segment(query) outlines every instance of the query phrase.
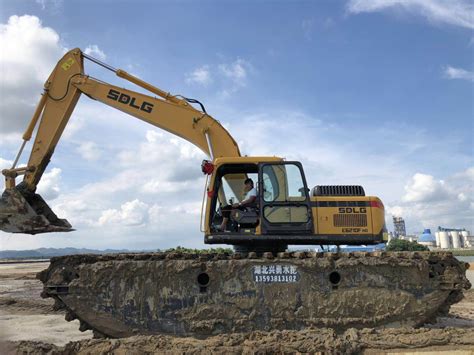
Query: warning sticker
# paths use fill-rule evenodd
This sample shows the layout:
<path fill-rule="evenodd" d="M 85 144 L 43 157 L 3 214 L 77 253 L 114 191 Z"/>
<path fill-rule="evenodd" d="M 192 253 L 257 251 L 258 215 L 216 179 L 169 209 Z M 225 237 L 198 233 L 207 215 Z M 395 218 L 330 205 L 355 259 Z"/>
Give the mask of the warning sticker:
<path fill-rule="evenodd" d="M 70 69 L 70 68 L 75 62 L 73 58 L 71 57 L 69 58 L 61 65 L 62 69 L 66 71 Z"/>
<path fill-rule="evenodd" d="M 299 282 L 300 276 L 296 266 L 292 265 L 273 265 L 257 265 L 253 266 L 253 276 L 254 282 L 261 283 L 290 283 Z"/>

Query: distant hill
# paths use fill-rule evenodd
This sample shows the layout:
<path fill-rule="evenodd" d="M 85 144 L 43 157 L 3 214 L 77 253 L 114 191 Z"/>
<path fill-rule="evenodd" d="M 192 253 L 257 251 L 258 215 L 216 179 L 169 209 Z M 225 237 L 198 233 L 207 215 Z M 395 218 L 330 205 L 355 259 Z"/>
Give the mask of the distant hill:
<path fill-rule="evenodd" d="M 70 248 L 42 248 L 31 250 L 8 250 L 0 251 L 0 259 L 48 259 L 52 257 L 58 256 L 80 254 L 98 254 L 117 253 L 132 252 L 127 249 L 121 249 L 117 250 L 111 249 L 101 250 L 81 248 Z"/>

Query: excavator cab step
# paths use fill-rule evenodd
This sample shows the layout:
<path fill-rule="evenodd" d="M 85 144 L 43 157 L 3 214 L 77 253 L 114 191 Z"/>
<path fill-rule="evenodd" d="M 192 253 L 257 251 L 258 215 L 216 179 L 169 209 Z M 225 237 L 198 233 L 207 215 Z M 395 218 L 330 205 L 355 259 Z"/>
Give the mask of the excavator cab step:
<path fill-rule="evenodd" d="M 73 230 L 71 224 L 65 219 L 59 219 L 40 195 L 32 192 L 28 192 L 20 183 L 18 186 L 11 188 L 5 190 L 0 199 L 0 230 L 10 233 L 20 233 L 33 234 L 53 232 L 67 232 Z"/>

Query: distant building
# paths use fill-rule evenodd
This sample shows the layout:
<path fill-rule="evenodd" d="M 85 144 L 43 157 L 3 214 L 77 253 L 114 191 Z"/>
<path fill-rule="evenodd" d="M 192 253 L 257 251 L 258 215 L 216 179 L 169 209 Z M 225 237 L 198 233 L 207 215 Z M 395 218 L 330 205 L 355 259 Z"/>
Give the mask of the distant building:
<path fill-rule="evenodd" d="M 464 228 L 449 228 L 438 226 L 438 231 L 443 231 L 450 232 L 455 231 L 459 232 L 466 231 L 466 229 Z"/>
<path fill-rule="evenodd" d="M 472 248 L 474 245 L 474 238 L 469 231 L 464 228 L 449 228 L 438 226 L 438 232 L 436 232 L 440 241 L 439 247 L 444 248 L 451 248 L 455 249 L 464 248 Z"/>
<path fill-rule="evenodd" d="M 420 235 L 419 236 L 417 241 L 418 243 L 427 247 L 431 249 L 435 248 L 436 246 L 437 245 L 435 236 L 432 235 L 430 229 L 424 229 L 424 232 Z"/>
<path fill-rule="evenodd" d="M 394 232 L 393 234 L 395 238 L 398 238 L 403 237 L 407 235 L 406 232 L 405 222 L 403 218 L 401 217 L 397 217 L 393 216 Z"/>

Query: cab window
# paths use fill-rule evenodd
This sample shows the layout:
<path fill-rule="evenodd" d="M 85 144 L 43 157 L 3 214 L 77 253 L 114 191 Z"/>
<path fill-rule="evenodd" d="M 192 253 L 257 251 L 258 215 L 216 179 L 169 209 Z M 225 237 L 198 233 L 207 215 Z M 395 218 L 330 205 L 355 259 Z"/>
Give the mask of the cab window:
<path fill-rule="evenodd" d="M 262 172 L 263 186 L 263 197 L 265 202 L 278 202 L 301 201 L 306 201 L 306 196 L 305 187 L 299 167 L 293 164 L 276 164 L 274 165 L 265 165 Z"/>
<path fill-rule="evenodd" d="M 295 164 L 288 163 L 286 164 L 268 164 L 263 166 L 262 173 L 262 178 L 263 198 L 265 205 L 263 209 L 263 215 L 268 222 L 276 224 L 289 223 L 306 223 L 309 219 L 308 206 L 304 205 L 300 205 L 300 202 L 305 202 L 307 199 L 304 181 L 300 168 Z"/>
<path fill-rule="evenodd" d="M 257 178 L 259 174 L 255 173 L 251 174 L 227 174 L 222 177 L 222 183 L 221 187 L 223 195 L 222 195 L 225 199 L 225 204 L 231 204 L 241 202 L 245 197 L 246 193 L 243 189 L 244 185 L 243 183 L 245 178 L 251 178 L 254 182 L 254 186 L 258 186 Z"/>

